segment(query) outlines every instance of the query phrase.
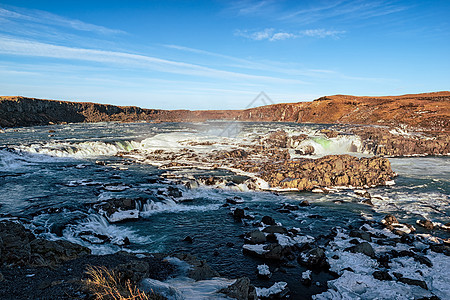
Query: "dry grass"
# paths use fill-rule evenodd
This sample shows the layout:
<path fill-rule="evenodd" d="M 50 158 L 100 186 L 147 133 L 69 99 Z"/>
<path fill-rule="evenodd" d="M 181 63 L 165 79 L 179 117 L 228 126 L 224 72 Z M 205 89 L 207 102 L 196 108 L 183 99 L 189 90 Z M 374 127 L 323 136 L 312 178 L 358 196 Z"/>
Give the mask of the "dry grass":
<path fill-rule="evenodd" d="M 106 300 L 163 300 L 167 298 L 154 293 L 148 294 L 141 291 L 128 280 L 124 283 L 120 282 L 120 278 L 116 272 L 112 270 L 110 270 L 103 266 L 88 266 L 86 273 L 90 277 L 85 282 L 87 286 L 97 299 Z"/>

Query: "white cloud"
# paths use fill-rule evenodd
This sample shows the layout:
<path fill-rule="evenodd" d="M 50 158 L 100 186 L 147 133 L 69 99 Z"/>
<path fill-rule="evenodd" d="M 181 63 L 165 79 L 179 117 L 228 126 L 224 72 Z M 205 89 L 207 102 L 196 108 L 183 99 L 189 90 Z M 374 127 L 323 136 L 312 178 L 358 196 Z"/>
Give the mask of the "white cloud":
<path fill-rule="evenodd" d="M 249 74 L 216 69 L 188 63 L 168 60 L 150 56 L 122 52 L 80 48 L 62 46 L 3 36 L 0 35 L 0 53 L 4 54 L 37 57 L 43 57 L 72 60 L 86 61 L 107 64 L 111 67 L 122 67 L 134 69 L 144 69 L 167 73 L 171 73 L 205 77 L 211 77 L 230 80 L 241 79 L 259 82 L 281 83 L 292 84 L 304 84 L 304 81 L 274 77 Z"/>
<path fill-rule="evenodd" d="M 346 32 L 344 31 L 331 30 L 319 29 L 310 29 L 294 32 L 277 31 L 272 28 L 267 28 L 261 31 L 251 32 L 244 30 L 236 30 L 235 35 L 244 37 L 253 40 L 258 41 L 267 40 L 272 42 L 277 41 L 289 39 L 293 39 L 305 37 L 324 38 L 330 37 L 334 38 L 338 38 Z"/>
<path fill-rule="evenodd" d="M 16 26 L 22 26 L 22 22 L 26 22 L 30 23 L 48 25 L 57 26 L 71 29 L 79 31 L 91 32 L 99 34 L 122 34 L 126 32 L 120 30 L 107 28 L 106 27 L 88 23 L 75 19 L 67 18 L 44 11 L 38 10 L 23 9 L 15 7 L 8 7 L 8 9 L 0 7 L 0 17 L 6 20 L 13 21 L 17 22 Z"/>

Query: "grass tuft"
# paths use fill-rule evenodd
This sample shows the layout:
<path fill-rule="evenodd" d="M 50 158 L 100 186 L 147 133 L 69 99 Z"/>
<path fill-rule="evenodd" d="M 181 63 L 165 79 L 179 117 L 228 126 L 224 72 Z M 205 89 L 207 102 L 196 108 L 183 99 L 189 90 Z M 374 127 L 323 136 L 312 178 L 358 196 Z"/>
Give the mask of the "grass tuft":
<path fill-rule="evenodd" d="M 89 278 L 85 282 L 88 288 L 94 295 L 96 299 L 105 300 L 165 300 L 166 298 L 153 292 L 150 295 L 141 291 L 128 280 L 125 282 L 120 282 L 120 276 L 114 270 L 110 270 L 103 266 L 88 266 L 86 272 Z"/>

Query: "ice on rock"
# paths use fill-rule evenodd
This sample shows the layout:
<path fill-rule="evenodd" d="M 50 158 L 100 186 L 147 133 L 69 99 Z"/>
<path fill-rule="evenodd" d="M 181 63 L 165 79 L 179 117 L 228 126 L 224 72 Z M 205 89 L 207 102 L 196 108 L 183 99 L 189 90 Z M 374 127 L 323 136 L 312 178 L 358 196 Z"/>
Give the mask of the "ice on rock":
<path fill-rule="evenodd" d="M 330 299 L 406 299 L 415 299 L 432 296 L 432 293 L 417 286 L 409 285 L 393 281 L 381 281 L 376 279 L 371 275 L 353 273 L 353 272 L 346 271 L 337 279 L 328 282 L 329 291 L 313 296 L 313 299 L 321 300 Z"/>
<path fill-rule="evenodd" d="M 258 274 L 262 276 L 270 276 L 271 274 L 269 267 L 265 264 L 261 265 L 259 265 L 257 266 Z"/>
<path fill-rule="evenodd" d="M 244 249 L 257 254 L 260 255 L 262 255 L 270 251 L 264 249 L 265 244 L 258 244 L 254 245 L 248 244 L 244 244 L 243 247 Z"/>
<path fill-rule="evenodd" d="M 256 291 L 258 298 L 268 298 L 272 296 L 279 295 L 283 295 L 287 293 L 288 292 L 287 287 L 287 283 L 285 282 L 276 282 L 275 284 L 268 288 L 260 288 L 256 287 Z"/>
<path fill-rule="evenodd" d="M 306 271 L 302 273 L 302 279 L 305 280 L 311 280 L 311 276 L 312 272 L 311 270 L 306 270 Z"/>

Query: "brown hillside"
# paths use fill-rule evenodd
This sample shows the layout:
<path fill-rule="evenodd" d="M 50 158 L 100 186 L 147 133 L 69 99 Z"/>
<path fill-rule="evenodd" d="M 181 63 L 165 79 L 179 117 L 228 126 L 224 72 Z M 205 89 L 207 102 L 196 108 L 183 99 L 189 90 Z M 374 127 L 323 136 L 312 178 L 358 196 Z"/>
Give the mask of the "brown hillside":
<path fill-rule="evenodd" d="M 367 97 L 344 95 L 338 95 L 322 97 L 311 102 L 287 103 L 277 104 L 242 110 L 214 110 L 204 111 L 144 109 L 132 106 L 119 106 L 91 103 L 48 100 L 20 97 L 0 97 L 0 126 L 7 127 L 41 125 L 66 122 L 90 122 L 111 121 L 132 122 L 141 120 L 162 122 L 173 121 L 202 121 L 214 119 L 223 120 L 300 122 L 312 123 L 366 124 L 395 126 L 402 124 L 437 131 L 449 131 L 450 123 L 450 91 L 396 96 Z"/>

